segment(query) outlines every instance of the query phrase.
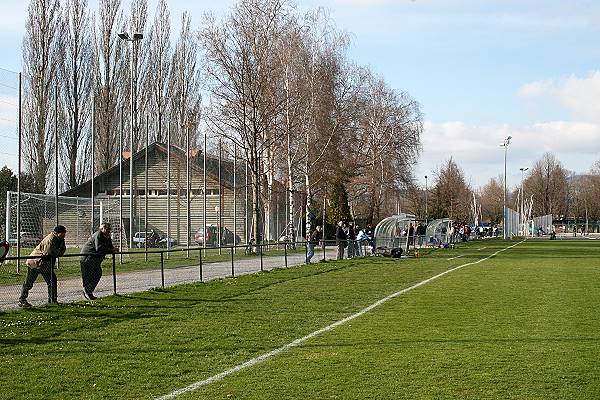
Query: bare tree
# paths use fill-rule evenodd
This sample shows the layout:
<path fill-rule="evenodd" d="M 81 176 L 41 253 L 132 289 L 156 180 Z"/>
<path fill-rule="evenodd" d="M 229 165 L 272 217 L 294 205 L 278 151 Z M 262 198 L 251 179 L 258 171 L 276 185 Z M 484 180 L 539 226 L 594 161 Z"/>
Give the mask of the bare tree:
<path fill-rule="evenodd" d="M 156 124 L 155 140 L 160 142 L 164 140 L 165 136 L 163 130 L 169 108 L 168 94 L 169 92 L 169 80 L 171 65 L 170 21 L 170 16 L 166 0 L 160 0 L 155 13 L 153 24 L 150 30 L 149 41 L 148 60 L 144 74 L 146 80 L 145 87 L 151 97 L 151 101 L 149 102 L 150 110 L 154 117 Z"/>
<path fill-rule="evenodd" d="M 502 222 L 503 214 L 503 180 L 502 176 L 497 178 L 491 178 L 486 185 L 480 189 L 479 193 L 482 211 L 482 218 L 493 224 L 499 224 Z"/>
<path fill-rule="evenodd" d="M 262 240 L 260 206 L 260 186 L 262 179 L 264 151 L 272 145 L 274 139 L 269 133 L 273 128 L 281 107 L 281 100 L 272 94 L 279 72 L 274 61 L 282 24 L 287 10 L 282 0 L 243 0 L 235 6 L 227 20 L 219 25 L 210 14 L 206 17 L 205 26 L 199 34 L 207 57 L 207 75 L 210 81 L 210 90 L 213 102 L 213 111 L 209 116 L 209 123 L 223 135 L 236 143 L 243 151 L 249 166 L 252 178 L 253 227 L 253 235 L 258 243 Z"/>
<path fill-rule="evenodd" d="M 360 75 L 361 86 L 357 103 L 357 118 L 355 134 L 352 138 L 358 145 L 348 147 L 357 149 L 354 153 L 357 174 L 353 182 L 359 196 L 362 195 L 368 207 L 366 218 L 369 222 L 380 219 L 382 206 L 386 198 L 385 193 L 390 190 L 406 188 L 412 179 L 412 167 L 416 161 L 420 147 L 420 135 L 422 131 L 422 117 L 419 104 L 406 93 L 397 93 L 389 88 L 383 79 L 374 77 L 368 69 L 363 69 Z"/>
<path fill-rule="evenodd" d="M 557 216 L 566 213 L 568 193 L 567 172 L 552 153 L 545 153 L 540 160 L 538 160 L 532 168 L 529 175 L 525 180 L 524 185 L 526 191 L 532 193 L 534 197 L 533 208 L 534 215 L 544 215 L 551 214 Z"/>
<path fill-rule="evenodd" d="M 92 76 L 93 54 L 90 13 L 87 9 L 87 0 L 67 0 L 62 19 L 65 33 L 64 48 L 65 56 L 60 70 L 63 96 L 67 117 L 67 125 L 62 134 L 61 152 L 67 169 L 66 183 L 71 189 L 83 182 L 87 176 L 90 137 L 87 125 L 91 112 Z"/>
<path fill-rule="evenodd" d="M 434 218 L 440 218 L 447 217 L 463 221 L 468 221 L 470 214 L 470 204 L 472 200 L 472 191 L 465 179 L 463 171 L 451 157 L 445 164 L 439 168 L 435 175 L 436 180 L 431 192 L 431 208 L 430 215 Z"/>
<path fill-rule="evenodd" d="M 181 31 L 172 58 L 171 75 L 169 91 L 171 100 L 173 117 L 172 120 L 176 126 L 172 131 L 176 132 L 174 139 L 175 143 L 182 146 L 186 143 L 186 131 L 196 132 L 199 124 L 201 109 L 200 78 L 200 72 L 197 63 L 198 45 L 197 38 L 191 33 L 191 19 L 187 13 L 183 13 L 181 23 Z M 192 145 L 197 138 L 192 138 Z"/>
<path fill-rule="evenodd" d="M 600 221 L 600 159 L 594 165 L 591 170 L 587 178 L 588 186 L 587 190 L 585 191 L 586 201 L 586 206 L 589 212 L 590 217 Z"/>
<path fill-rule="evenodd" d="M 116 46 L 117 33 L 125 29 L 123 16 L 119 9 L 121 0 L 100 0 L 99 11 L 98 31 L 95 41 L 94 77 L 95 85 L 94 91 L 96 100 L 96 119 L 97 129 L 96 144 L 97 160 L 96 167 L 99 172 L 106 170 L 114 165 L 118 155 L 118 142 L 115 138 L 119 129 L 118 106 L 124 104 L 123 100 L 128 74 L 123 53 L 124 46 Z"/>
<path fill-rule="evenodd" d="M 335 158 L 330 156 L 338 151 L 339 136 L 351 125 L 353 107 L 351 103 L 354 87 L 348 67 L 345 62 L 345 55 L 349 42 L 348 35 L 335 29 L 326 11 L 320 8 L 305 15 L 303 25 L 309 27 L 302 32 L 302 42 L 297 51 L 301 61 L 298 82 L 299 89 L 303 94 L 301 112 L 297 113 L 300 117 L 300 144 L 301 152 L 297 164 L 303 179 L 305 204 L 306 226 L 307 233 L 312 230 L 311 222 L 314 218 L 316 213 L 313 209 L 315 191 L 314 187 L 323 186 L 322 192 L 325 196 L 326 182 L 333 181 L 334 177 L 327 177 L 326 171 L 330 170 L 335 171 Z"/>
<path fill-rule="evenodd" d="M 304 78 L 300 56 L 303 45 L 301 34 L 302 27 L 297 24 L 297 19 L 289 19 L 282 28 L 282 40 L 278 41 L 280 46 L 276 51 L 278 67 L 281 73 L 280 77 L 281 81 L 275 90 L 282 103 L 281 112 L 277 120 L 277 128 L 281 133 L 281 140 L 276 141 L 277 150 L 269 153 L 270 165 L 274 165 L 273 155 L 280 154 L 285 164 L 285 170 L 288 212 L 286 230 L 287 237 L 292 239 L 295 235 L 294 226 L 295 196 L 297 180 L 299 174 L 295 164 L 307 154 L 302 152 L 301 141 L 302 137 L 301 130 L 302 121 L 308 113 L 307 92 L 304 88 Z M 268 173 L 269 177 L 267 187 L 268 195 L 267 206 L 272 205 L 272 189 L 274 177 L 274 168 L 269 168 Z M 270 211 L 265 214 L 270 216 Z M 266 226 L 270 225 L 267 221 Z"/>
<path fill-rule="evenodd" d="M 35 191 L 42 193 L 46 191 L 48 181 L 47 176 L 53 155 L 54 137 L 52 132 L 53 124 L 52 114 L 54 102 L 50 99 L 58 83 L 56 79 L 63 55 L 63 49 L 62 38 L 60 34 L 60 5 L 58 0 L 32 0 L 29 6 L 26 27 L 26 34 L 23 43 L 23 58 L 25 93 L 25 107 L 24 136 L 26 169 L 33 175 Z"/>

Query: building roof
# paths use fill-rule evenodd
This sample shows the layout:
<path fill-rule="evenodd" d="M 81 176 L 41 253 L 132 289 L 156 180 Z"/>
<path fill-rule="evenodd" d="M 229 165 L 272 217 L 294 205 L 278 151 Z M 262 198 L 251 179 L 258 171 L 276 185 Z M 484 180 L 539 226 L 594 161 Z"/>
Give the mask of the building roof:
<path fill-rule="evenodd" d="M 221 181 L 222 185 L 229 188 L 233 188 L 233 172 L 234 164 L 233 160 L 221 158 Z M 203 172 L 204 162 L 203 152 L 199 148 L 194 148 L 189 151 L 191 173 L 198 172 Z M 207 176 L 214 180 L 218 180 L 219 170 L 219 157 L 207 154 L 206 161 Z M 187 158 L 185 150 L 175 145 L 171 145 L 171 164 L 173 168 L 176 163 L 185 162 Z M 83 183 L 62 193 L 61 196 L 75 196 L 84 191 L 90 192 L 91 188 L 91 179 Z M 148 146 L 148 154 L 158 153 L 167 154 L 167 145 L 158 142 L 154 142 Z M 245 164 L 241 161 L 237 167 L 237 176 L 236 174 L 237 187 L 245 186 Z M 95 176 L 94 181 L 100 181 L 119 172 L 119 163 L 105 171 Z M 134 162 L 140 162 L 144 160 L 145 154 L 145 147 L 133 154 Z M 122 153 L 123 161 L 123 168 L 128 167 L 130 161 L 128 152 Z"/>

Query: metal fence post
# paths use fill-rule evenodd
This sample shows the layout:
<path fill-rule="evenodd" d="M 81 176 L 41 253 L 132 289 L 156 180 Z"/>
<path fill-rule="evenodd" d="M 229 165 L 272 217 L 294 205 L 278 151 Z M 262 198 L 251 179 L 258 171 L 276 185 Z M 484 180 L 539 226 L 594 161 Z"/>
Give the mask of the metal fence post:
<path fill-rule="evenodd" d="M 203 282 L 203 272 L 202 255 L 202 249 L 200 249 L 199 252 L 199 268 L 200 282 Z"/>
<path fill-rule="evenodd" d="M 289 242 L 285 242 L 284 245 L 284 254 L 285 264 L 285 268 L 289 267 L 288 266 L 287 248 L 288 247 L 287 244 Z"/>
<path fill-rule="evenodd" d="M 231 267 L 232 277 L 235 277 L 234 266 L 234 246 L 233 246 L 229 249 L 231 249 Z"/>
<path fill-rule="evenodd" d="M 161 287 L 164 288 L 164 253 L 165 252 L 161 251 Z"/>
<path fill-rule="evenodd" d="M 326 261 L 326 246 L 325 239 L 323 236 L 322 243 L 323 257 L 323 261 Z"/>
<path fill-rule="evenodd" d="M 112 255 L 112 263 L 113 281 L 113 294 L 115 295 L 117 294 L 116 279 L 116 257 L 114 252 Z"/>

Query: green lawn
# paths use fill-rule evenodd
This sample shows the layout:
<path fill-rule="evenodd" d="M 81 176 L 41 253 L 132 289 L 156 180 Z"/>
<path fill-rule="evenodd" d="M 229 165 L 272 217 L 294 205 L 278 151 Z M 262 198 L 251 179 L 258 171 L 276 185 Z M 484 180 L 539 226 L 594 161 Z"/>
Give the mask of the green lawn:
<path fill-rule="evenodd" d="M 263 362 L 179 397 L 183 399 L 552 399 L 597 399 L 600 392 L 600 243 L 592 241 L 525 242 L 481 263 L 461 268 L 395 298 L 364 315 Z M 359 311 L 378 300 L 456 266 L 481 259 L 516 242 L 487 241 L 449 250 L 436 250 L 419 259 L 397 260 L 374 258 L 317 264 L 131 295 L 106 298 L 96 302 L 43 307 L 0 314 L 0 398 L 43 398 L 128 399 L 155 398 L 216 374 L 286 344 Z"/>

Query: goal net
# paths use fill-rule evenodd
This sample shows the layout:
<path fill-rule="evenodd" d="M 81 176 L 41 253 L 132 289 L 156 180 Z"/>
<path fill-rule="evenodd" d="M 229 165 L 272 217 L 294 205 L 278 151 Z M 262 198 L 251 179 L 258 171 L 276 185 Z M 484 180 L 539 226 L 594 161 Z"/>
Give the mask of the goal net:
<path fill-rule="evenodd" d="M 118 200 L 106 199 L 94 199 L 94 221 L 91 220 L 92 211 L 90 198 L 58 196 L 58 216 L 56 210 L 56 199 L 54 195 L 26 193 L 21 193 L 20 204 L 20 215 L 21 223 L 20 230 L 21 248 L 32 248 L 58 224 L 65 226 L 68 232 L 65 241 L 67 247 L 76 247 L 80 249 L 93 231 L 97 230 L 100 223 L 105 222 L 111 223 L 112 238 L 114 243 L 119 243 L 122 234 L 125 241 L 123 226 L 119 217 L 120 213 Z M 5 235 L 11 246 L 11 253 L 15 254 L 18 233 L 17 226 L 17 193 L 8 191 L 6 200 L 7 208 L 5 224 L 6 230 Z"/>

